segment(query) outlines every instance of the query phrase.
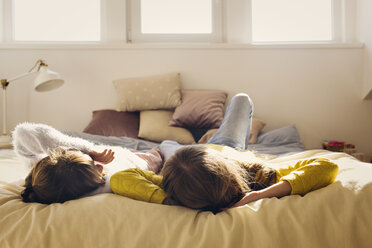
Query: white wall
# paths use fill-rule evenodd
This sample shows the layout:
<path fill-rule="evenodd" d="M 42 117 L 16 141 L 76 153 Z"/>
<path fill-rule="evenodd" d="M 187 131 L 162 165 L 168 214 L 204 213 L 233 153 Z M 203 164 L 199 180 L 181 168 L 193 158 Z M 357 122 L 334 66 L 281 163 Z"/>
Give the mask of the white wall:
<path fill-rule="evenodd" d="M 363 56 L 363 62 L 362 83 L 363 81 L 362 93 L 363 97 L 367 99 L 372 99 L 372 17 L 371 13 L 372 9 L 372 1 L 368 0 L 358 0 L 358 30 L 359 40 L 362 41 L 365 45 Z"/>
<path fill-rule="evenodd" d="M 255 104 L 255 114 L 267 123 L 265 131 L 295 123 L 307 149 L 320 148 L 323 139 L 334 139 L 355 143 L 359 151 L 372 154 L 371 142 L 372 138 L 372 101 L 363 101 L 360 95 L 361 89 L 361 72 L 363 48 L 312 48 L 272 49 L 233 48 L 211 49 L 178 47 L 168 49 L 143 46 L 146 48 L 105 49 L 0 49 L 0 78 L 8 78 L 27 71 L 38 58 L 44 58 L 51 68 L 61 73 L 66 81 L 65 85 L 56 91 L 45 93 L 33 92 L 31 85 L 32 77 L 15 82 L 8 87 L 9 119 L 9 129 L 13 128 L 20 121 L 45 122 L 58 128 L 80 131 L 89 123 L 92 110 L 108 108 L 114 110 L 116 101 L 115 91 L 111 80 L 120 78 L 151 75 L 172 72 L 181 72 L 183 88 L 192 89 L 223 89 L 232 95 L 238 92 L 246 92 L 251 96 Z"/>

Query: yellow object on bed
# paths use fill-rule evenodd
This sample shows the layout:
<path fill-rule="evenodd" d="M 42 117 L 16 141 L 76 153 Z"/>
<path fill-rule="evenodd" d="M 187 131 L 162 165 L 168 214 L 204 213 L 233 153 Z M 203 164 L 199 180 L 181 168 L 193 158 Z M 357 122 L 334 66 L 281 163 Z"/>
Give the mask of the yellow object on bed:
<path fill-rule="evenodd" d="M 102 194 L 58 204 L 46 205 L 35 203 L 22 203 L 20 193 L 23 188 L 20 183 L 0 182 L 0 247 L 204 247 L 372 247 L 372 165 L 368 163 L 363 163 L 344 153 L 334 153 L 322 150 L 312 150 L 276 158 L 266 157 L 249 152 L 244 154 L 247 160 L 265 161 L 275 168 L 295 163 L 299 160 L 321 157 L 329 159 L 339 165 L 339 173 L 335 183 L 302 196 L 294 195 L 284 197 L 280 199 L 274 198 L 260 200 L 238 208 L 230 209 L 215 215 L 210 212 L 201 212 L 181 207 L 147 203 L 112 194 Z M 16 159 L 5 158 L 0 155 L 0 169 L 12 162 L 14 166 L 22 162 Z"/>

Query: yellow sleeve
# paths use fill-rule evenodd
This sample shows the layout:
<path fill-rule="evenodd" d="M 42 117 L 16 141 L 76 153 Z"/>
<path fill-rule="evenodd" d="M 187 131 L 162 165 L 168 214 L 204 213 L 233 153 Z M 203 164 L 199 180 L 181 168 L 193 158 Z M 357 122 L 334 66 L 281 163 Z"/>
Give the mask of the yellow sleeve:
<path fill-rule="evenodd" d="M 337 176 L 338 172 L 338 166 L 334 163 L 324 158 L 317 158 L 297 162 L 295 166 L 283 169 L 279 169 L 278 173 L 280 177 L 279 181 L 288 181 L 292 188 L 291 194 L 295 194 L 304 195 L 309 192 L 326 186 L 334 182 Z"/>
<path fill-rule="evenodd" d="M 158 175 L 151 171 L 144 170 L 138 169 L 129 169 L 122 171 L 118 172 L 111 176 L 110 183 L 113 192 L 116 194 L 128 197 L 137 200 L 161 204 L 164 200 L 166 196 L 165 192 L 162 188 L 162 176 Z"/>

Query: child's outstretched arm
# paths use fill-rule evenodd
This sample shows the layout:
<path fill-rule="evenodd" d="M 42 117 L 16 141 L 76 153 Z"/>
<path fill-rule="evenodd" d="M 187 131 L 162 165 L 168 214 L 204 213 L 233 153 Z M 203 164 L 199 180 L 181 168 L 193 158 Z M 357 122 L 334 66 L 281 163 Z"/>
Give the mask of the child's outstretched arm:
<path fill-rule="evenodd" d="M 149 202 L 162 204 L 165 198 L 166 198 L 166 194 L 162 188 L 162 176 L 158 175 L 151 171 L 138 169 L 136 168 L 133 168 L 118 172 L 111 176 L 110 180 L 110 184 L 113 192 L 116 194 L 131 198 L 137 200 Z"/>
<path fill-rule="evenodd" d="M 13 132 L 13 144 L 15 152 L 20 156 L 28 160 L 30 166 L 42 158 L 48 153 L 48 149 L 53 149 L 61 146 L 73 148 L 77 149 L 85 153 L 89 153 L 93 149 L 94 145 L 93 143 L 83 139 L 76 137 L 72 137 L 64 134 L 52 127 L 44 124 L 40 124 L 30 123 L 25 122 L 25 123 L 18 124 Z"/>
<path fill-rule="evenodd" d="M 338 172 L 338 165 L 325 158 L 312 158 L 314 159 L 302 160 L 297 162 L 294 166 L 287 169 L 278 169 L 279 177 L 280 177 L 279 181 L 288 181 L 292 188 L 291 194 L 295 195 L 304 195 L 312 191 L 319 189 L 328 185 L 334 182 L 337 176 Z"/>
<path fill-rule="evenodd" d="M 299 161 L 292 167 L 284 168 L 277 171 L 279 178 L 279 182 L 269 187 L 259 191 L 253 191 L 248 193 L 239 201 L 233 207 L 241 206 L 253 201 L 265 198 L 276 197 L 281 197 L 292 194 L 304 195 L 311 191 L 324 187 L 334 182 L 338 173 L 338 166 L 334 163 L 324 158 L 315 158 L 313 159 Z"/>
<path fill-rule="evenodd" d="M 148 170 L 155 172 L 157 174 L 159 173 L 163 165 L 163 156 L 159 149 L 152 149 L 151 150 L 145 153 L 146 152 L 133 151 L 137 156 L 143 159 L 147 162 L 148 166 Z"/>
<path fill-rule="evenodd" d="M 251 202 L 256 201 L 260 199 L 266 198 L 277 197 L 279 198 L 291 194 L 292 188 L 289 182 L 285 181 L 281 181 L 279 182 L 259 191 L 252 191 L 248 193 L 239 201 L 235 204 L 234 203 L 233 207 L 237 207 L 242 206 Z"/>

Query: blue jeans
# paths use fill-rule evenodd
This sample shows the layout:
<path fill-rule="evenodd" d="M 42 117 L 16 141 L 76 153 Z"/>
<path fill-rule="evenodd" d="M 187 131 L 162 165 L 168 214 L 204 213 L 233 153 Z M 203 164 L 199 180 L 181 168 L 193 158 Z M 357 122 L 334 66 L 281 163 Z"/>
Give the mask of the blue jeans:
<path fill-rule="evenodd" d="M 208 144 L 226 145 L 241 151 L 242 150 L 247 150 L 252 120 L 253 110 L 253 102 L 247 94 L 239 93 L 232 98 L 228 106 L 223 120 L 217 132 L 211 137 L 207 143 Z"/>
<path fill-rule="evenodd" d="M 246 150 L 248 146 L 248 140 L 249 140 L 253 111 L 253 103 L 249 96 L 243 93 L 239 93 L 233 97 L 230 101 L 229 105 L 227 106 L 224 118 L 217 132 L 208 140 L 207 144 L 211 144 L 224 145 L 229 146 L 238 150 Z M 172 155 L 178 148 L 183 147 L 178 142 L 174 141 L 167 140 L 160 143 L 160 149 L 163 154 L 165 159 Z"/>

